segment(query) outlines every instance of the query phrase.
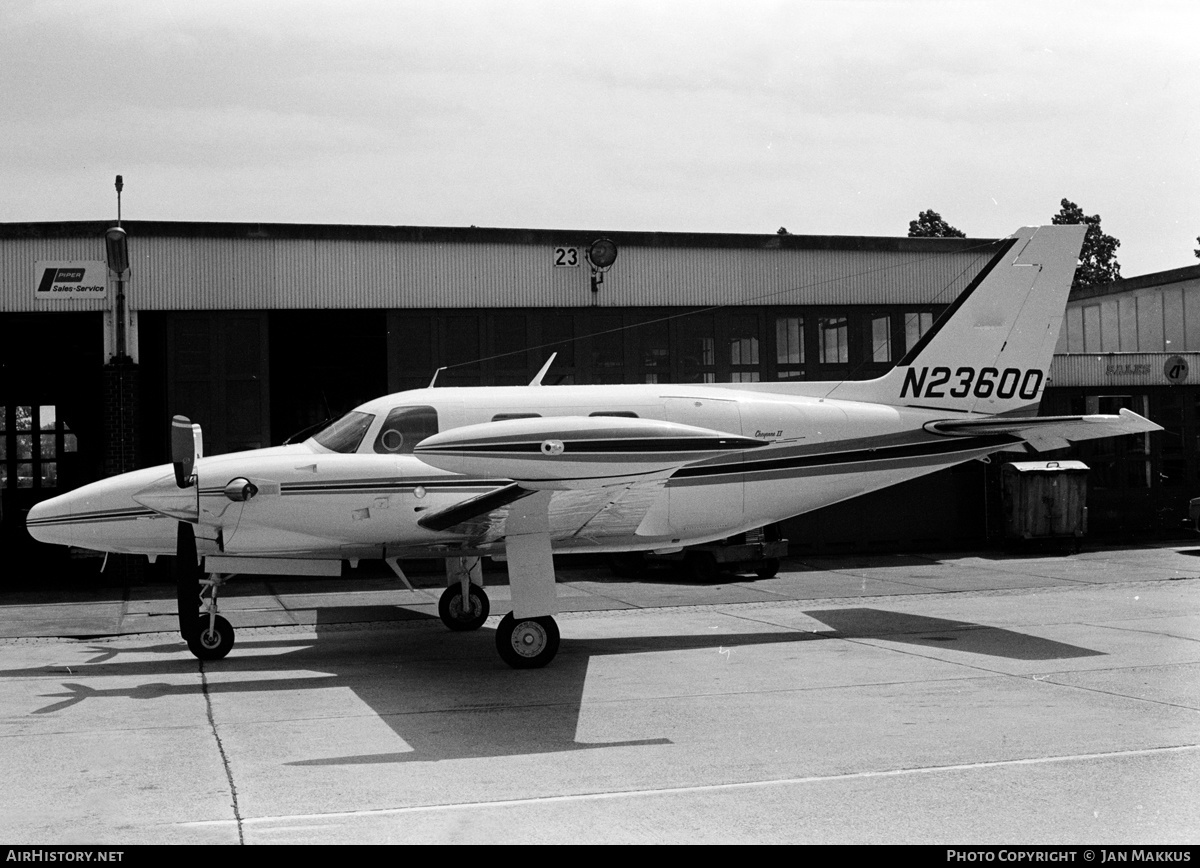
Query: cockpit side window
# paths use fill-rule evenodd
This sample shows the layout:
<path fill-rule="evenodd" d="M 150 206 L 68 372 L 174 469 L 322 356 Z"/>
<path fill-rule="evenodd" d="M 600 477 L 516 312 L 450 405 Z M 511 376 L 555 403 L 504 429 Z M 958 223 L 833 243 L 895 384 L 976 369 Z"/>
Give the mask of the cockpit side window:
<path fill-rule="evenodd" d="M 354 453 L 358 448 L 375 417 L 374 415 L 358 411 L 350 411 L 339 419 L 310 438 L 320 445 L 333 451 L 347 454 Z"/>
<path fill-rule="evenodd" d="M 411 454 L 418 443 L 438 432 L 438 418 L 436 409 L 429 406 L 408 406 L 393 408 L 386 418 L 374 443 L 374 451 L 383 454 Z"/>

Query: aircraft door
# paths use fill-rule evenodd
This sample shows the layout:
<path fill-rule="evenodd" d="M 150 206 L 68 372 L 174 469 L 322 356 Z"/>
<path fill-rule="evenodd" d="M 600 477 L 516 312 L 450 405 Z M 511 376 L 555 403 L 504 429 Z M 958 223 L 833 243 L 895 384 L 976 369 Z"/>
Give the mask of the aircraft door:
<path fill-rule="evenodd" d="M 741 456 L 716 459 L 678 473 L 668 482 L 669 501 L 668 514 L 671 527 L 681 533 L 696 534 L 739 524 L 744 513 L 744 476 L 740 469 Z M 742 430 L 740 409 L 738 401 L 706 397 L 667 397 L 663 399 L 666 418 L 672 421 L 737 435 Z"/>

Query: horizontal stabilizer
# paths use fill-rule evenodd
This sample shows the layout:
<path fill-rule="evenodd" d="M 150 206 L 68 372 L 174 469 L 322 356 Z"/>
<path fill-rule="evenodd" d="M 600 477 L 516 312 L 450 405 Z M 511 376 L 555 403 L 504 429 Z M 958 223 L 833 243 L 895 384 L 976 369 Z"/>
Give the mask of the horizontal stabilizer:
<path fill-rule="evenodd" d="M 925 427 L 929 432 L 951 436 L 970 437 L 1007 434 L 1019 437 L 1039 452 L 1061 448 L 1080 441 L 1129 434 L 1146 433 L 1162 430 L 1161 426 L 1127 409 L 1122 409 L 1118 415 L 1091 415 L 1017 418 L 1019 417 L 993 417 L 930 422 Z"/>

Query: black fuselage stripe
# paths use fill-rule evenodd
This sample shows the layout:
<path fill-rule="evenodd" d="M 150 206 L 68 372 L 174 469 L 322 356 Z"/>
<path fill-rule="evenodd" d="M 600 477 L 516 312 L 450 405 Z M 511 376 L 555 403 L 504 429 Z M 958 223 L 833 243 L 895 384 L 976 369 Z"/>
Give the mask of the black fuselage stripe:
<path fill-rule="evenodd" d="M 681 468 L 672 478 L 682 479 L 714 475 L 736 474 L 825 467 L 837 465 L 934 457 L 951 457 L 959 453 L 976 451 L 1021 442 L 1020 438 L 1007 435 L 996 435 L 988 437 L 964 438 L 949 441 L 940 441 L 892 447 L 882 447 L 762 460 L 747 461 L 731 464 Z"/>
<path fill-rule="evenodd" d="M 149 509 L 139 509 L 135 510 L 109 510 L 90 513 L 82 513 L 27 520 L 26 526 L 42 527 L 62 524 L 97 523 L 154 517 L 161 514 Z"/>
<path fill-rule="evenodd" d="M 768 445 L 768 442 L 747 438 L 655 438 L 638 440 L 562 440 L 565 453 L 608 453 L 625 457 L 633 453 L 688 452 L 755 448 Z M 426 447 L 418 450 L 418 454 L 499 453 L 537 453 L 542 451 L 545 440 L 519 442 L 463 444 L 451 446 Z"/>

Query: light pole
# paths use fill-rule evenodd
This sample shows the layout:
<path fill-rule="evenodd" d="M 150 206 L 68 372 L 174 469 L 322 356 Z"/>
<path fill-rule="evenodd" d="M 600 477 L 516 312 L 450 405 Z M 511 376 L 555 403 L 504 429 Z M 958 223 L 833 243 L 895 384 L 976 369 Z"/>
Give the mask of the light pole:
<path fill-rule="evenodd" d="M 115 358 L 124 362 L 127 358 L 127 347 L 125 323 L 125 302 L 124 285 L 129 269 L 129 261 L 127 241 L 127 234 L 121 226 L 121 194 L 123 187 L 123 177 L 117 174 L 115 183 L 118 210 L 117 225 L 106 230 L 105 239 L 108 266 L 117 279 L 116 314 L 116 337 Z"/>

